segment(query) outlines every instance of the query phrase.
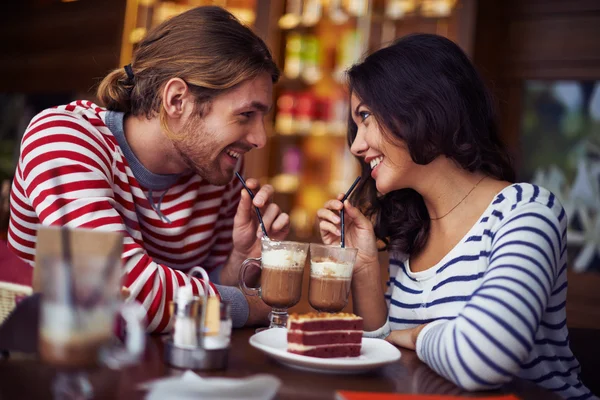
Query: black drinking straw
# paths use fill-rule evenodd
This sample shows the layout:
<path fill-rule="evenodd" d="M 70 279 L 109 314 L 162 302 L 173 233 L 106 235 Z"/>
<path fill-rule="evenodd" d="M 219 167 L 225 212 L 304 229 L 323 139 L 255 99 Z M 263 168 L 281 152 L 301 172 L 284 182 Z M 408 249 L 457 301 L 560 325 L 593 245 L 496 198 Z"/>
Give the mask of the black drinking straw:
<path fill-rule="evenodd" d="M 341 247 L 345 249 L 345 229 L 344 208 L 340 211 L 341 229 Z M 359 175 L 345 194 L 342 199 L 342 205 L 345 201 L 350 195 L 357 185 L 361 178 Z"/>
<path fill-rule="evenodd" d="M 254 206 L 261 227 L 265 238 L 269 239 L 266 229 L 263 222 L 262 216 L 260 212 L 258 207 Z M 248 188 L 244 179 L 238 172 L 235 172 L 235 174 L 251 197 L 251 199 L 254 199 L 254 194 L 250 188 Z"/>

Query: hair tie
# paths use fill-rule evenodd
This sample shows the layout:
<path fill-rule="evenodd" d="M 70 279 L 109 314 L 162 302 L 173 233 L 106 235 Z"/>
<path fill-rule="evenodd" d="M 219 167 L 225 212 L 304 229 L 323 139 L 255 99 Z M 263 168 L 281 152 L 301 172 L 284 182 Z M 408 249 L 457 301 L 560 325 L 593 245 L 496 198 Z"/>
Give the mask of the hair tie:
<path fill-rule="evenodd" d="M 134 82 L 134 72 L 133 72 L 131 64 L 128 64 L 124 66 L 124 69 L 127 75 L 128 79 L 128 84 L 133 84 Z"/>

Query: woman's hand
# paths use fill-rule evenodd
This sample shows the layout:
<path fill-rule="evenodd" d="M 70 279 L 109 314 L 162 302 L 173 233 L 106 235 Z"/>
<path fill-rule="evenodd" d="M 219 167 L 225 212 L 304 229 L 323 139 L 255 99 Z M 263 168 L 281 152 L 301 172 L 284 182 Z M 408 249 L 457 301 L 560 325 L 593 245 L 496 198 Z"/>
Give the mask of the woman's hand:
<path fill-rule="evenodd" d="M 358 249 L 357 258 L 355 266 L 355 273 L 361 269 L 374 265 L 378 265 L 378 254 L 376 244 L 376 239 L 371 221 L 362 214 L 359 209 L 351 205 L 347 199 L 343 205 L 341 200 L 345 194 L 339 194 L 337 199 L 333 199 L 326 202 L 323 208 L 317 211 L 320 232 L 323 243 L 330 245 L 339 244 L 341 237 L 341 220 L 339 214 L 343 207 L 345 211 L 345 243 L 346 247 Z"/>
<path fill-rule="evenodd" d="M 398 330 L 392 331 L 385 340 L 397 346 L 402 347 L 413 350 L 417 349 L 416 348 L 416 343 L 418 336 L 422 330 L 427 324 L 423 324 L 416 327 L 410 329 Z"/>

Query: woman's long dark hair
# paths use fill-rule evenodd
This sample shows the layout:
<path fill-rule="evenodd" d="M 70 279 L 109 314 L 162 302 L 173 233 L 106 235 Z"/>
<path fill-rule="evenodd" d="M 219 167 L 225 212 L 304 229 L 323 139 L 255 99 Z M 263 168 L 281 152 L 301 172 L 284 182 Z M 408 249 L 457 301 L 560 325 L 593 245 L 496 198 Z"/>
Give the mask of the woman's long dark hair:
<path fill-rule="evenodd" d="M 465 169 L 472 172 L 481 172 L 497 179 L 513 182 L 515 175 L 507 152 L 499 139 L 494 103 L 481 78 L 463 51 L 453 42 L 443 37 L 430 34 L 414 34 L 400 39 L 390 46 L 375 52 L 348 71 L 350 93 L 356 95 L 371 111 L 382 131 L 392 142 L 405 143 L 413 161 L 424 166 L 443 154 Z M 376 236 L 385 242 L 388 250 L 402 253 L 408 256 L 418 253 L 426 243 L 430 226 L 430 218 L 421 194 L 411 189 L 402 189 L 379 196 L 368 164 L 360 159 L 362 171 L 361 185 L 352 198 L 374 222 Z M 348 141 L 351 146 L 357 134 L 357 125 L 349 117 Z"/>

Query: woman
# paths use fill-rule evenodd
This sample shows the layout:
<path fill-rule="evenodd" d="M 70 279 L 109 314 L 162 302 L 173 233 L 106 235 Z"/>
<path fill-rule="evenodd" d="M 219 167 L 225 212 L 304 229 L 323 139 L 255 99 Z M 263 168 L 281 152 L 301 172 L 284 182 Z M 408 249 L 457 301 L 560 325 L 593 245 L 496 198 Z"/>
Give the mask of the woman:
<path fill-rule="evenodd" d="M 438 373 L 465 389 L 474 390 L 494 388 L 516 376 L 534 381 L 566 398 L 589 398 L 594 397 L 578 378 L 580 367 L 569 348 L 565 309 L 566 287 L 566 219 L 564 210 L 553 194 L 543 188 L 524 183 L 512 184 L 515 175 L 506 152 L 499 139 L 492 100 L 475 69 L 459 47 L 443 37 L 421 34 L 407 37 L 371 55 L 350 70 L 351 115 L 348 138 L 352 153 L 361 161 L 363 180 L 352 201 L 329 200 L 318 213 L 322 238 L 326 244 L 339 243 L 340 229 L 339 211 L 345 206 L 346 246 L 359 248 L 352 287 L 355 312 L 363 317 L 368 336 L 385 338 L 396 345 L 416 350 L 419 357 Z M 383 292 L 376 243 L 378 239 L 386 243 L 390 256 L 388 290 Z"/>

